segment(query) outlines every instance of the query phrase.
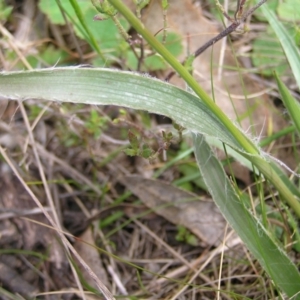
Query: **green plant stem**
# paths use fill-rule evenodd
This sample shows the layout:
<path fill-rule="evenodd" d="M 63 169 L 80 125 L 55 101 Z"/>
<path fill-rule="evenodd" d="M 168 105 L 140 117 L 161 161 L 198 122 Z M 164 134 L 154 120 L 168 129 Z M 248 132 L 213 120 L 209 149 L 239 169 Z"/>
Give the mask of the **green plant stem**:
<path fill-rule="evenodd" d="M 121 0 L 108 0 L 127 20 L 135 29 L 138 33 L 142 35 L 145 40 L 168 62 L 174 69 L 186 82 L 190 87 L 203 101 L 207 106 L 217 117 L 235 138 L 245 151 L 250 154 L 259 154 L 259 151 L 255 145 L 236 127 L 222 111 L 212 100 L 206 92 L 201 88 L 197 82 L 177 59 L 154 37 L 144 26 L 136 16 L 129 10 L 127 6 L 123 4 Z"/>
<path fill-rule="evenodd" d="M 272 142 L 280 138 L 296 131 L 296 129 L 294 125 L 290 125 L 289 127 L 286 127 L 279 131 L 275 133 L 270 136 L 265 138 L 259 142 L 259 146 L 262 147 L 264 147 L 268 145 Z"/>
<path fill-rule="evenodd" d="M 300 218 L 300 201 L 299 203 L 300 196 L 300 192 L 295 185 L 291 182 L 278 165 L 273 162 L 264 161 L 258 157 L 253 156 L 252 158 L 247 157 L 261 172 L 271 183 L 273 183 L 280 195 L 283 197 L 299 218 Z"/>
<path fill-rule="evenodd" d="M 55 0 L 58 7 L 67 26 L 68 27 L 73 40 L 77 51 L 80 57 L 80 62 L 83 62 L 83 53 L 81 48 L 75 35 L 75 33 L 72 29 L 71 25 L 67 18 L 67 16 L 70 18 L 71 22 L 75 25 L 76 23 L 72 21 L 72 19 L 64 9 L 62 5 L 60 0 Z"/>
<path fill-rule="evenodd" d="M 76 14 L 76 15 L 80 22 L 82 26 L 85 30 L 89 37 L 92 45 L 98 54 L 101 58 L 101 59 L 105 61 L 105 58 L 100 49 L 97 42 L 85 22 L 84 17 L 78 4 L 77 0 L 69 0 Z"/>
<path fill-rule="evenodd" d="M 200 98 L 222 123 L 235 139 L 239 143 L 246 153 L 242 154 L 255 164 L 260 171 L 275 185 L 279 193 L 285 198 L 288 203 L 294 210 L 296 214 L 300 217 L 300 204 L 295 195 L 299 196 L 299 193 L 294 193 L 288 189 L 286 183 L 283 182 L 281 176 L 274 176 L 275 170 L 276 169 L 274 164 L 270 164 L 262 157 L 259 149 L 240 131 L 211 99 L 207 93 L 202 89 L 186 68 L 154 37 L 134 15 L 120 0 L 108 0 L 127 20 L 135 29 L 174 69 L 186 82 L 195 93 Z M 247 15 L 253 12 L 257 7 L 255 7 L 247 13 Z M 267 0 L 264 0 L 259 2 L 262 3 Z"/>

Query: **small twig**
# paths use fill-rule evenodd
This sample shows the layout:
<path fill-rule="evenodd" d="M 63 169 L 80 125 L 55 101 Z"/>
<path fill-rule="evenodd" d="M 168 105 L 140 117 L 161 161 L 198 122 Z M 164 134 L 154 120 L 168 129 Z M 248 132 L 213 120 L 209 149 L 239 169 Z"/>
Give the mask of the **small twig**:
<path fill-rule="evenodd" d="M 242 1 L 238 1 L 238 5 L 237 10 L 235 14 L 236 20 L 232 21 L 234 22 L 226 28 L 220 33 L 195 51 L 193 55 L 194 55 L 195 58 L 199 56 L 201 54 L 207 49 L 211 46 L 213 45 L 223 38 L 227 36 L 236 30 L 254 11 L 267 1 L 268 0 L 262 0 L 257 4 L 246 12 L 241 18 L 238 18 L 240 12 L 241 10 L 242 12 L 245 1 L 243 0 Z M 169 81 L 175 74 L 174 70 L 168 74 L 168 76 L 164 80 Z M 184 64 L 185 61 L 181 62 Z"/>
<path fill-rule="evenodd" d="M 194 56 L 196 57 L 203 53 L 206 49 L 213 45 L 217 42 L 223 38 L 236 30 L 247 18 L 249 16 L 258 8 L 268 0 L 261 0 L 260 2 L 244 14 L 240 19 L 236 19 L 233 23 L 223 30 L 222 32 L 202 46 L 195 51 Z M 243 6 L 245 1 L 241 1 L 241 4 L 239 4 L 238 12 Z"/>
<path fill-rule="evenodd" d="M 258 8 L 266 2 L 268 0 L 261 0 L 260 2 L 246 12 L 241 19 L 243 21 L 249 16 Z"/>
<path fill-rule="evenodd" d="M 140 37 L 142 36 L 138 35 L 138 39 L 140 46 L 140 55 L 138 59 L 138 63 L 137 70 L 139 72 L 141 71 L 142 63 L 143 63 L 145 54 L 144 49 L 144 40 Z"/>
<path fill-rule="evenodd" d="M 216 0 L 216 4 L 215 2 L 216 5 L 224 16 L 225 18 L 232 22 L 233 22 L 233 20 L 228 14 L 224 8 L 220 3 L 218 0 Z M 238 1 L 237 5 L 239 8 L 239 4 L 240 0 L 236 0 Z"/>
<path fill-rule="evenodd" d="M 235 12 L 234 17 L 235 21 L 241 17 L 243 13 L 243 8 L 245 4 L 246 0 L 237 0 L 237 8 Z"/>
<path fill-rule="evenodd" d="M 236 21 L 234 22 L 226 28 L 219 34 L 210 40 L 194 52 L 194 56 L 196 57 L 203 53 L 206 49 L 213 45 L 220 40 L 231 33 L 237 29 L 237 28 L 241 23 L 240 21 Z"/>

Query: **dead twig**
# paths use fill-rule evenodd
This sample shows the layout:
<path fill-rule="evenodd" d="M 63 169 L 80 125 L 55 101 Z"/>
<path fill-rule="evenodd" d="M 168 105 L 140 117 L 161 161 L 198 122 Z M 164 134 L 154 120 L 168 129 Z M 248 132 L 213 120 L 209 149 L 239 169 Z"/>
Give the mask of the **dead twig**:
<path fill-rule="evenodd" d="M 224 16 L 231 21 L 232 21 L 232 24 L 230 25 L 221 32 L 195 51 L 192 55 L 195 58 L 199 56 L 201 54 L 207 49 L 216 43 L 236 30 L 253 12 L 267 1 L 268 0 L 262 0 L 257 4 L 240 17 L 240 15 L 242 12 L 245 1 L 240 1 L 238 0 L 237 9 L 234 15 L 234 19 L 230 18 L 227 14 L 228 13 L 223 12 Z M 175 75 L 175 71 L 171 71 L 164 80 L 168 81 Z M 186 60 L 182 62 L 183 65 L 186 61 Z"/>

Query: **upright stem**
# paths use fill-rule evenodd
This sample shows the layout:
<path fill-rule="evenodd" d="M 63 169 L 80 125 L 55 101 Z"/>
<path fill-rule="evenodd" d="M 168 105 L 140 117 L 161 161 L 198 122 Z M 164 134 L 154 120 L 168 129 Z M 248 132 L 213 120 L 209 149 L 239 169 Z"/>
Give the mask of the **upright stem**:
<path fill-rule="evenodd" d="M 142 35 L 145 40 L 162 56 L 187 83 L 191 88 L 205 103 L 208 107 L 217 117 L 234 137 L 238 143 L 247 153 L 252 154 L 257 154 L 260 152 L 253 143 L 239 130 L 236 127 L 228 118 L 223 112 L 212 100 L 206 92 L 201 88 L 197 82 L 178 60 L 146 29 L 139 19 L 135 17 L 133 13 L 129 10 L 127 6 L 123 4 L 121 0 L 108 0 L 128 21 L 135 29 L 138 33 Z"/>

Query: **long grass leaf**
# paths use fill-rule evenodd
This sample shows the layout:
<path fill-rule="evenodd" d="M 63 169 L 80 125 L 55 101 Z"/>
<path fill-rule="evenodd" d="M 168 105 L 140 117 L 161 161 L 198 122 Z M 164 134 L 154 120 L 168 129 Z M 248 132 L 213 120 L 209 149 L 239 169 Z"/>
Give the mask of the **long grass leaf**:
<path fill-rule="evenodd" d="M 276 285 L 290 297 L 295 297 L 292 299 L 300 299 L 299 291 L 300 275 L 296 267 L 286 255 L 282 249 L 276 244 L 262 225 L 248 210 L 243 204 L 231 184 L 224 171 L 222 166 L 205 140 L 204 136 L 199 134 L 193 134 L 195 154 L 200 170 L 206 185 L 215 202 L 226 219 L 231 226 L 237 233 L 254 256 L 270 276 Z"/>
<path fill-rule="evenodd" d="M 62 68 L 4 73 L 0 73 L 0 96 L 11 99 L 22 100 L 34 98 L 55 101 L 82 103 L 100 105 L 117 105 L 151 112 L 167 116 L 179 124 L 193 132 L 198 132 L 218 139 L 234 148 L 249 159 L 270 181 L 300 218 L 300 204 L 297 198 L 299 194 L 296 188 L 289 188 L 292 184 L 284 173 L 280 174 L 272 167 L 264 153 L 260 152 L 256 155 L 247 152 L 242 146 L 239 139 L 229 131 L 202 99 L 164 82 L 128 72 L 123 72 L 116 70 L 72 67 L 74 68 Z M 244 133 L 239 131 L 242 136 Z"/>
<path fill-rule="evenodd" d="M 299 89 L 300 87 L 300 52 L 295 42 L 291 36 L 282 23 L 275 15 L 273 11 L 266 5 L 261 7 L 261 8 L 266 18 L 273 29 L 279 40 L 284 51 L 288 61 L 292 70 Z"/>
<path fill-rule="evenodd" d="M 285 85 L 280 79 L 279 77 L 275 72 L 275 76 L 280 94 L 281 94 L 281 98 L 298 132 L 300 133 L 300 105 L 298 101 L 292 96 L 288 89 Z"/>
<path fill-rule="evenodd" d="M 158 80 L 128 72 L 121 72 L 117 70 L 89 68 L 67 68 L 62 68 L 38 70 L 23 72 L 2 73 L 0 76 L 0 95 L 13 99 L 26 99 L 30 98 L 41 99 L 56 101 L 102 105 L 115 105 L 133 108 L 134 109 L 143 110 L 167 116 L 174 120 L 179 124 L 191 130 L 215 137 L 221 140 L 242 152 L 244 150 L 231 134 L 199 98 L 181 89 Z"/>
<path fill-rule="evenodd" d="M 102 53 L 96 40 L 91 31 L 87 25 L 85 21 L 84 17 L 79 5 L 78 4 L 77 0 L 69 0 L 73 8 L 80 23 L 86 32 L 89 38 L 89 40 L 94 49 L 95 49 L 102 59 L 105 60 L 105 58 Z"/>

